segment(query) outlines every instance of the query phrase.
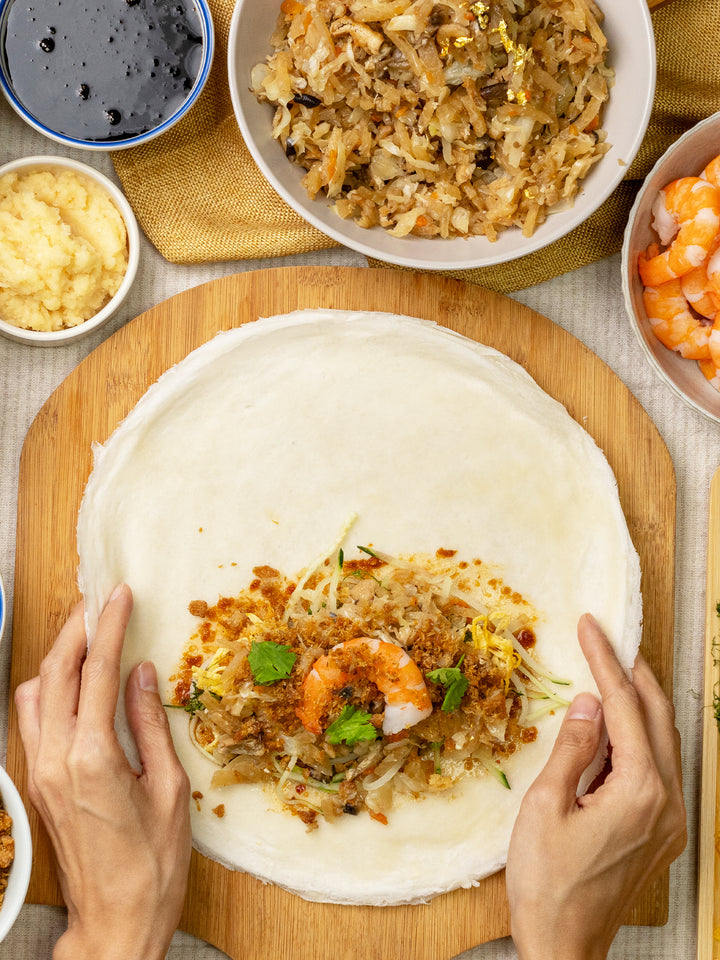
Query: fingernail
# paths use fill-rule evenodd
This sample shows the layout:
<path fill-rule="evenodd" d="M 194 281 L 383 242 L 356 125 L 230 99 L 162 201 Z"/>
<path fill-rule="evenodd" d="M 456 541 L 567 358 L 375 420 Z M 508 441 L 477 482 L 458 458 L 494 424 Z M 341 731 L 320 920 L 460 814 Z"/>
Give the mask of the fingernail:
<path fill-rule="evenodd" d="M 158 688 L 156 671 L 154 665 L 150 662 L 142 662 L 138 668 L 138 684 L 141 690 L 152 692 L 157 692 Z"/>
<path fill-rule="evenodd" d="M 124 588 L 125 584 L 121 583 L 116 586 L 109 597 L 109 601 L 115 600 L 121 593 Z"/>
<path fill-rule="evenodd" d="M 602 629 L 598 621 L 592 613 L 586 612 L 584 616 L 589 624 L 594 627 L 600 630 Z"/>
<path fill-rule="evenodd" d="M 574 698 L 569 707 L 567 716 L 569 719 L 586 720 L 595 720 L 600 712 L 600 704 L 597 698 L 589 693 L 580 693 Z"/>

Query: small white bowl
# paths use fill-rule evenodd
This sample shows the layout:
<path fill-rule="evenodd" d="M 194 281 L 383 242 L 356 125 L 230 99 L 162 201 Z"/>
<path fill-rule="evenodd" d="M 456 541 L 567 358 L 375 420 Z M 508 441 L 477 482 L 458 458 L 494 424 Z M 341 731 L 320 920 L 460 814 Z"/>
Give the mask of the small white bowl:
<path fill-rule="evenodd" d="M 696 361 L 684 359 L 678 353 L 665 347 L 653 333 L 643 303 L 643 286 L 638 273 L 638 255 L 659 238 L 652 227 L 652 206 L 660 190 L 675 179 L 687 176 L 698 176 L 710 160 L 720 153 L 720 112 L 696 124 L 673 144 L 657 162 L 645 180 L 630 213 L 625 233 L 622 254 L 622 281 L 626 310 L 641 347 L 654 370 L 678 397 L 692 408 L 720 424 L 720 392 L 710 385 L 700 370 Z"/>
<path fill-rule="evenodd" d="M 273 106 L 258 101 L 250 88 L 250 74 L 254 65 L 263 61 L 271 51 L 269 39 L 275 27 L 280 5 L 279 0 L 236 0 L 231 23 L 228 46 L 228 76 L 234 110 L 242 135 L 260 170 L 280 196 L 304 219 L 328 236 L 360 253 L 390 263 L 423 270 L 461 270 L 488 266 L 517 259 L 546 246 L 569 233 L 600 206 L 624 177 L 642 142 L 652 109 L 656 72 L 654 33 L 646 0 L 599 0 L 605 16 L 602 27 L 608 39 L 610 64 L 615 70 L 615 83 L 603 112 L 603 124 L 611 148 L 587 175 L 571 208 L 552 214 L 526 239 L 518 228 L 504 229 L 494 243 L 483 236 L 448 238 L 395 237 L 379 226 L 366 229 L 337 215 L 325 197 L 310 199 L 302 182 L 305 170 L 285 157 L 281 144 L 272 137 Z"/>
<path fill-rule="evenodd" d="M 0 177 L 12 171 L 38 169 L 69 169 L 94 181 L 102 187 L 116 206 L 124 220 L 127 232 L 128 254 L 127 268 L 120 286 L 114 296 L 91 318 L 73 327 L 56 331 L 37 331 L 20 328 L 0 319 L 0 334 L 16 341 L 37 346 L 57 346 L 82 338 L 104 324 L 124 301 L 134 281 L 139 263 L 140 235 L 138 225 L 133 211 L 122 190 L 108 178 L 90 166 L 71 159 L 49 156 L 32 156 L 12 161 L 0 167 Z"/>
<path fill-rule="evenodd" d="M 4 939 L 16 920 L 25 901 L 30 878 L 32 862 L 32 842 L 30 828 L 26 811 L 19 793 L 13 782 L 5 769 L 0 766 L 0 794 L 5 808 L 13 820 L 12 833 L 15 843 L 15 857 L 10 869 L 3 905 L 0 909 L 0 942 Z"/>

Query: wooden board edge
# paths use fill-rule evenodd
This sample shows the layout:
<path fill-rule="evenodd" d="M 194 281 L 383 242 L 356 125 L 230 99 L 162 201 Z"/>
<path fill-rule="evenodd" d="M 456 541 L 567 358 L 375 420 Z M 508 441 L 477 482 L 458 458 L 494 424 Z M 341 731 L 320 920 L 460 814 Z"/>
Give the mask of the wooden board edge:
<path fill-rule="evenodd" d="M 672 462 L 666 447 L 659 433 L 647 414 L 637 401 L 627 389 L 624 384 L 621 384 L 623 390 L 627 391 L 627 395 L 631 405 L 634 403 L 638 409 L 637 415 L 645 419 L 646 427 L 650 429 L 655 434 L 655 441 L 647 441 L 653 445 L 655 454 L 662 460 L 666 458 L 666 462 L 670 464 L 672 475 L 672 500 L 674 505 L 675 493 L 674 470 L 672 470 Z M 571 334 L 559 327 L 556 328 L 565 336 L 575 341 L 586 354 L 587 356 L 592 357 L 594 362 L 601 364 L 607 368 L 608 374 L 617 380 L 617 376 L 605 365 L 603 361 L 590 351 L 588 347 Z M 33 423 L 26 439 L 32 440 L 33 431 L 40 422 L 43 412 L 50 422 L 55 415 L 52 408 L 53 394 L 48 401 L 36 419 Z M 289 271 L 295 271 L 299 278 L 307 272 L 306 268 L 271 268 L 271 271 L 264 271 L 262 272 L 273 273 L 281 272 L 287 275 Z M 125 332 L 126 328 L 122 328 L 100 347 L 110 344 L 109 349 L 119 348 L 119 344 L 112 343 L 115 337 Z M 334 275 L 336 280 L 341 279 L 341 275 L 347 272 L 348 268 L 327 268 L 330 274 Z M 130 328 L 144 318 L 151 317 L 156 308 L 152 308 L 130 323 L 125 327 Z M 369 279 L 369 274 L 373 272 L 386 276 L 387 271 L 373 271 L 357 268 L 356 272 L 361 274 L 365 280 Z M 467 286 L 463 281 L 444 278 L 444 282 L 463 287 Z M 482 295 L 486 293 L 488 297 L 499 300 L 505 300 L 500 295 L 489 292 L 479 291 Z M 656 894 L 651 894 L 650 898 L 657 907 Z M 672 543 L 674 543 L 674 521 L 671 525 L 672 539 Z M 670 648 L 670 669 L 672 666 L 672 642 Z M 540 315 L 536 314 L 543 321 L 549 323 L 553 323 Z M 672 615 L 669 619 L 670 624 L 669 628 L 672 636 Z M 673 600 L 673 596 L 671 589 L 669 601 L 672 606 Z M 408 275 L 408 282 L 412 281 L 413 275 Z M 670 563 L 671 570 L 674 570 L 674 563 Z M 642 919 L 637 922 L 648 922 L 647 919 Z M 222 281 L 209 281 L 208 283 L 218 283 Z M 229 282 L 233 278 L 222 278 Z M 671 554 L 674 560 L 674 548 Z M 530 309 L 522 307 L 523 311 Z M 673 507 L 673 522 L 674 520 L 674 506 Z M 503 930 L 497 934 L 502 935 Z M 77 372 L 78 368 L 70 376 Z M 660 922 L 665 922 L 665 920 L 660 920 Z M 531 314 L 535 311 L 529 311 Z M 25 452 L 25 446 L 22 451 Z"/>
<path fill-rule="evenodd" d="M 720 755 L 720 741 L 714 703 L 720 691 L 720 622 L 717 605 L 720 601 L 720 467 L 713 476 L 710 487 L 707 556 L 706 608 L 703 667 L 704 671 L 702 714 L 702 750 L 700 816 L 698 836 L 698 898 L 697 915 L 698 925 L 697 960 L 711 960 L 720 953 L 720 946 L 714 933 L 720 924 L 720 856 L 718 852 L 718 828 L 720 824 L 720 798 L 718 794 L 718 763 Z"/>

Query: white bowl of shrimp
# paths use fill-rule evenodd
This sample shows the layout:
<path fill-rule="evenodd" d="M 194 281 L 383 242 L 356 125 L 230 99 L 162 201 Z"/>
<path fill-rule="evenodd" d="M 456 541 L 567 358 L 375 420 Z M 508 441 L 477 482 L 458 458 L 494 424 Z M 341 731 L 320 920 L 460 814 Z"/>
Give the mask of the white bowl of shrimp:
<path fill-rule="evenodd" d="M 720 424 L 720 113 L 716 113 L 688 130 L 659 160 L 643 184 L 631 212 L 625 234 L 622 258 L 623 287 L 626 309 L 649 362 L 666 383 L 687 405 Z"/>

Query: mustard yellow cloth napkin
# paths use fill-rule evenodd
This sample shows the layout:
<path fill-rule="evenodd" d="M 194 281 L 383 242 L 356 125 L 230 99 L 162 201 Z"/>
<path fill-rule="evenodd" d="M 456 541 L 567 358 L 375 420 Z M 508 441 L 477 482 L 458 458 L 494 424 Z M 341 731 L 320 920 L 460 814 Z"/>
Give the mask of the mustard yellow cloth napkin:
<path fill-rule="evenodd" d="M 274 257 L 331 247 L 338 245 L 294 213 L 268 184 L 256 166 L 240 134 L 232 109 L 227 77 L 227 43 L 234 2 L 230 0 L 209 0 L 215 25 L 216 49 L 212 71 L 204 92 L 187 116 L 167 133 L 143 146 L 112 154 L 116 171 L 146 235 L 167 260 L 181 264 Z M 598 211 L 566 237 L 533 254 L 503 265 L 446 273 L 503 293 L 518 290 L 610 255 L 620 249 L 625 223 L 637 189 L 657 158 L 690 126 L 720 109 L 720 0 L 676 0 L 652 13 L 658 51 L 658 81 L 651 123 L 641 148 L 624 181 Z"/>

